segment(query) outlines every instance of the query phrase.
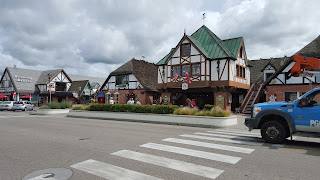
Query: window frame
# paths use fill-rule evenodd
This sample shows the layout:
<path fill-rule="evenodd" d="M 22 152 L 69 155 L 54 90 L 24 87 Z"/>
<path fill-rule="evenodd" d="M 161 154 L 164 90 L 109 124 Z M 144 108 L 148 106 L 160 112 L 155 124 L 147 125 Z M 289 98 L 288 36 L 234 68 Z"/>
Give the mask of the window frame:
<path fill-rule="evenodd" d="M 179 73 L 177 73 L 180 77 L 181 75 L 181 66 L 179 65 L 175 65 L 171 66 L 171 77 L 174 77 L 174 73 L 173 68 L 175 67 L 179 67 Z"/>
<path fill-rule="evenodd" d="M 193 63 L 192 62 L 190 71 L 192 76 L 200 76 L 201 74 L 201 63 Z M 199 74 L 193 74 L 193 66 L 195 65 L 199 65 L 199 70 L 200 68 Z"/>
<path fill-rule="evenodd" d="M 191 65 L 189 64 L 181 64 L 181 69 L 180 67 L 181 71 L 181 76 L 185 77 L 186 76 L 184 72 L 183 74 L 183 66 L 189 66 L 189 70 L 188 74 L 190 75 L 191 69 Z"/>
<path fill-rule="evenodd" d="M 191 43 L 183 43 L 182 45 L 181 43 L 180 50 L 180 56 L 183 57 L 190 56 L 191 54 Z M 183 50 L 184 48 L 182 47 L 186 47 L 189 46 L 189 50 L 187 55 L 184 55 L 183 53 L 184 51 Z"/>

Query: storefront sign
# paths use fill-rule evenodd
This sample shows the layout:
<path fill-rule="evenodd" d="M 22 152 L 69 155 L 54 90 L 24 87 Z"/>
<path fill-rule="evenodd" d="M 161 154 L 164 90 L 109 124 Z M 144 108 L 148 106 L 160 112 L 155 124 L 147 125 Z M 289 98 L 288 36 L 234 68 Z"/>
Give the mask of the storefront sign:
<path fill-rule="evenodd" d="M 14 77 L 16 80 L 16 82 L 29 83 L 31 83 L 32 77 L 20 75 L 14 75 Z"/>
<path fill-rule="evenodd" d="M 269 102 L 276 102 L 277 98 L 277 94 L 273 93 L 275 94 L 269 94 L 268 98 Z"/>
<path fill-rule="evenodd" d="M 55 91 L 55 83 L 54 82 L 50 82 L 48 86 L 49 91 L 52 93 L 56 92 Z"/>
<path fill-rule="evenodd" d="M 224 96 L 220 95 L 219 94 L 216 98 L 216 105 L 222 108 L 224 108 Z"/>
<path fill-rule="evenodd" d="M 182 90 L 187 90 L 188 88 L 188 83 L 182 83 Z"/>

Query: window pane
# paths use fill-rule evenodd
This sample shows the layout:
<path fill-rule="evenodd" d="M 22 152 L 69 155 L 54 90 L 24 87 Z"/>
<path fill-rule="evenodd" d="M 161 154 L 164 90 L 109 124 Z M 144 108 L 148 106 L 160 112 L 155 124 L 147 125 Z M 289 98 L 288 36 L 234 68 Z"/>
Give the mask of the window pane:
<path fill-rule="evenodd" d="M 239 76 L 239 67 L 240 66 L 236 65 L 236 76 Z"/>
<path fill-rule="evenodd" d="M 187 56 L 191 54 L 191 45 L 189 44 L 182 44 L 181 47 L 181 56 Z"/>
<path fill-rule="evenodd" d="M 198 64 L 192 64 L 192 75 L 200 75 L 200 66 L 202 65 Z"/>
<path fill-rule="evenodd" d="M 182 76 L 185 76 L 185 71 L 187 71 L 190 76 L 190 65 L 182 65 Z"/>
<path fill-rule="evenodd" d="M 171 76 L 174 76 L 176 72 L 180 77 L 180 66 L 172 66 L 172 72 Z"/>
<path fill-rule="evenodd" d="M 128 76 L 126 75 L 119 75 L 121 76 L 116 76 L 116 85 L 127 84 L 128 84 Z"/>
<path fill-rule="evenodd" d="M 243 68 L 243 78 L 245 78 L 245 68 Z"/>

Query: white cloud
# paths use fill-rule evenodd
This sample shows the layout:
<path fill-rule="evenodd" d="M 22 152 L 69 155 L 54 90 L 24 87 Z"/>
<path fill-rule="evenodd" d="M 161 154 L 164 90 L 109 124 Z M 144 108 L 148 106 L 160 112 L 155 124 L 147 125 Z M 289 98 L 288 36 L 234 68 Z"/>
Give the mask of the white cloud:
<path fill-rule="evenodd" d="M 0 0 L 0 70 L 15 64 L 20 67 L 43 70 L 47 69 L 64 68 L 68 73 L 106 77 L 112 71 L 133 57 L 140 59 L 145 56 L 145 60 L 155 63 L 168 53 L 172 47 L 176 46 L 183 34 L 184 28 L 190 35 L 203 24 L 202 13 L 206 13 L 205 24 L 222 39 L 244 36 L 248 59 L 275 57 L 286 55 L 290 56 L 319 35 L 320 25 L 317 18 L 320 17 L 319 1 L 308 1 L 244 0 L 211 1 L 183 0 L 174 1 L 164 0 L 149 1 L 139 0 L 130 1 L 120 0 L 98 0 L 86 1 L 72 0 L 60 1 L 56 0 L 48 1 L 36 0 L 32 1 L 14 0 L 8 1 Z"/>

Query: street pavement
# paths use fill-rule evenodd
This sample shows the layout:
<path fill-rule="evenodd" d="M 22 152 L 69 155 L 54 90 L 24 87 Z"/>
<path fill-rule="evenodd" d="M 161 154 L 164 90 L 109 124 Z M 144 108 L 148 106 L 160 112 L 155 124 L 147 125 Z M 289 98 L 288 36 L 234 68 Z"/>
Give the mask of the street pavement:
<path fill-rule="evenodd" d="M 238 115 L 238 125 L 227 128 L 204 128 L 168 125 L 88 119 L 68 118 L 64 115 L 32 116 L 25 112 L 12 112 L 2 111 L 0 115 L 0 180 L 21 179 L 32 172 L 50 168 L 65 168 L 73 171 L 72 180 L 121 179 L 219 179 L 227 180 L 234 179 L 316 179 L 320 176 L 319 166 L 320 142 L 318 138 L 295 137 L 294 141 L 287 141 L 282 145 L 275 145 L 264 143 L 258 131 L 249 132 L 243 124 L 245 115 Z"/>

